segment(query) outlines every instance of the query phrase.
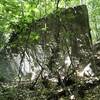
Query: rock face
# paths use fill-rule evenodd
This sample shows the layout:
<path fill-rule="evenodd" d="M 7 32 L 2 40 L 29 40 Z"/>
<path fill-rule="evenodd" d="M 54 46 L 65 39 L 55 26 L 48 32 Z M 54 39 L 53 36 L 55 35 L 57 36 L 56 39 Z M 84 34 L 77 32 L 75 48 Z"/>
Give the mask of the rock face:
<path fill-rule="evenodd" d="M 43 52 L 41 48 L 41 46 L 37 45 L 36 48 L 36 55 L 35 55 L 34 51 L 33 53 L 29 50 L 28 49 L 28 53 L 31 53 L 28 55 L 25 51 L 25 54 L 23 58 L 22 59 L 22 55 L 20 54 L 15 54 L 11 53 L 13 54 L 9 54 L 4 50 L 3 49 L 0 53 L 0 60 L 1 58 L 0 65 L 0 81 L 3 82 L 11 81 L 15 79 L 18 79 L 20 76 L 23 80 L 27 80 L 28 78 L 28 82 L 30 80 L 34 80 L 35 78 L 38 74 L 41 69 L 40 65 L 34 60 L 33 62 L 33 60 L 35 56 L 37 56 L 38 61 L 41 61 L 42 63 L 43 57 Z M 31 67 L 34 66 L 36 67 Z"/>
<path fill-rule="evenodd" d="M 90 49 L 91 39 L 90 30 L 89 26 L 88 13 L 87 9 L 85 5 L 81 5 L 83 6 L 78 6 L 73 8 L 65 9 L 64 8 L 60 9 L 57 11 L 55 11 L 51 14 L 46 17 L 40 19 L 32 23 L 31 22 L 33 29 L 32 27 L 32 32 L 34 32 L 39 33 L 40 37 L 40 39 L 36 46 L 35 45 L 35 49 L 36 53 L 31 50 L 32 54 L 31 57 L 33 58 L 32 63 L 32 65 L 30 65 L 30 63 L 28 59 L 27 58 L 29 57 L 24 58 L 21 65 L 20 64 L 21 59 L 16 57 L 17 61 L 11 58 L 9 54 L 8 53 L 9 57 L 5 56 L 4 53 L 1 53 L 0 56 L 1 61 L 0 62 L 0 74 L 2 75 L 1 78 L 3 77 L 7 79 L 7 80 L 14 79 L 18 74 L 20 69 L 22 74 L 26 75 L 28 73 L 35 71 L 35 70 L 31 68 L 31 66 L 35 66 L 32 68 L 36 67 L 34 64 L 40 67 L 41 70 L 41 65 L 48 65 L 46 66 L 50 69 L 48 70 L 53 70 L 53 68 L 57 69 L 57 65 L 63 66 L 65 55 L 69 53 L 73 56 L 80 60 L 80 58 L 82 63 L 85 62 L 84 59 L 89 59 L 90 53 Z M 34 60 L 35 56 L 40 57 L 38 59 L 40 63 L 40 64 Z M 43 62 L 44 60 L 44 56 L 45 58 L 45 62 Z M 11 43 L 11 42 L 12 41 L 8 42 Z M 35 55 L 34 52 L 35 53 L 37 54 Z M 87 46 L 88 44 L 88 48 Z M 39 45 L 40 47 L 38 47 Z M 20 68 L 21 66 L 21 70 Z M 41 51 L 40 49 L 41 48 Z"/>
<path fill-rule="evenodd" d="M 33 31 L 35 31 L 39 33 L 40 33 L 41 37 L 41 41 L 39 42 L 46 43 L 51 43 L 51 39 L 53 42 L 57 42 L 57 37 L 60 44 L 62 44 L 66 45 L 63 43 L 65 38 L 68 39 L 69 37 L 70 46 L 72 47 L 72 51 L 73 55 L 77 56 L 77 52 L 78 54 L 79 52 L 80 51 L 82 46 L 85 47 L 86 47 L 87 44 L 89 47 L 91 39 L 90 30 L 88 17 L 88 13 L 87 9 L 85 5 L 81 5 L 83 6 L 78 6 L 73 8 L 65 9 L 59 9 L 59 10 L 54 12 L 54 13 L 49 15 L 45 18 L 43 18 L 39 20 L 37 20 L 35 24 L 35 28 L 33 28 Z M 61 37 L 64 40 L 62 41 L 61 42 Z M 45 29 L 45 30 L 42 29 L 46 28 Z M 57 32 L 58 30 L 58 34 Z M 60 37 L 60 41 L 59 39 Z M 78 48 L 78 52 L 77 50 Z"/>
<path fill-rule="evenodd" d="M 15 78 L 15 76 L 17 73 L 17 69 L 15 65 L 14 66 L 12 62 L 12 65 L 10 61 L 8 58 L 3 51 L 2 53 L 1 51 L 0 56 L 0 81 L 3 82 L 10 81 Z"/>

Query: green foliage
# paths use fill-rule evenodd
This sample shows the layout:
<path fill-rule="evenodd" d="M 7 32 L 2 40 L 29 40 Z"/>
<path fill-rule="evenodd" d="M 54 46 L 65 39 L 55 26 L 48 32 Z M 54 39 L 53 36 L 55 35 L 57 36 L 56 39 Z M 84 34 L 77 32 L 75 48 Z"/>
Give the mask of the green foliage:
<path fill-rule="evenodd" d="M 38 33 L 34 32 L 32 32 L 30 33 L 30 37 L 29 41 L 30 43 L 35 42 L 37 42 L 38 41 L 40 37 Z"/>
<path fill-rule="evenodd" d="M 99 22 L 100 18 L 99 16 L 100 14 L 100 1 L 98 0 L 93 1 L 95 0 L 88 0 L 86 3 L 88 7 L 89 13 L 90 22 L 91 32 L 92 37 L 93 41 L 94 44 L 97 40 L 100 40 L 100 20 Z"/>

